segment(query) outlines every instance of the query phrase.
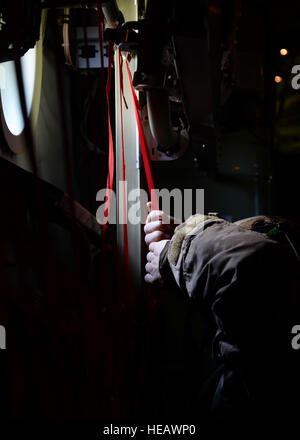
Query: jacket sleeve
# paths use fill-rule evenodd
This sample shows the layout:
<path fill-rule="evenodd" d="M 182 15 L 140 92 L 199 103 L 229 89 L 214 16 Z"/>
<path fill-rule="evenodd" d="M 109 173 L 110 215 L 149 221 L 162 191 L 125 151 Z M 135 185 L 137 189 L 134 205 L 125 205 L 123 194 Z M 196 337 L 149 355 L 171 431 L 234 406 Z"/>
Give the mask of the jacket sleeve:
<path fill-rule="evenodd" d="M 213 317 L 215 328 L 212 344 L 212 356 L 224 366 L 211 400 L 212 410 L 217 417 L 228 419 L 228 414 L 236 416 L 249 411 L 249 407 L 263 407 L 265 403 L 270 406 L 276 378 L 282 376 L 282 363 L 278 358 L 278 352 L 284 345 L 282 339 L 284 331 L 281 325 L 284 306 L 284 268 L 279 244 L 263 235 L 225 221 L 216 221 L 209 219 L 202 227 L 188 232 L 182 241 L 179 252 L 174 256 L 174 244 L 176 234 L 168 244 L 161 261 L 161 265 L 164 273 L 172 274 L 177 284 L 197 305 L 205 307 Z"/>

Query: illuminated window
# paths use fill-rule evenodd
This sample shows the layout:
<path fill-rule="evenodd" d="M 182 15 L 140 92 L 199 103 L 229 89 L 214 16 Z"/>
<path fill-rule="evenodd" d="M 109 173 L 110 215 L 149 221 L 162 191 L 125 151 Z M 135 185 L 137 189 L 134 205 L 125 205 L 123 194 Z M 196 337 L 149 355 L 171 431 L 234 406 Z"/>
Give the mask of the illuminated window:
<path fill-rule="evenodd" d="M 4 81 L 2 82 L 3 88 L 1 88 L 1 99 L 4 118 L 8 128 L 13 135 L 18 136 L 23 130 L 25 125 L 20 102 L 18 86 L 15 70 L 14 61 L 8 61 L 1 64 Z M 21 58 L 21 62 L 26 101 L 27 115 L 28 117 L 31 111 L 33 100 L 35 84 L 36 68 L 36 48 L 28 50 L 25 55 Z"/>

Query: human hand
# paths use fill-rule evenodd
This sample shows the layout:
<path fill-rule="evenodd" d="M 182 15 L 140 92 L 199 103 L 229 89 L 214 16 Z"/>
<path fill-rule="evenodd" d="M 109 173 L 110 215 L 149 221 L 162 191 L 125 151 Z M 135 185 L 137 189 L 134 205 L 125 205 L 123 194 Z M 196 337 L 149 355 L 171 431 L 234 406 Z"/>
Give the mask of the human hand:
<path fill-rule="evenodd" d="M 159 265 L 160 255 L 164 247 L 169 240 L 164 239 L 166 240 L 161 240 L 157 242 L 151 242 L 149 246 L 149 251 L 147 254 L 147 263 L 145 267 L 147 272 L 144 278 L 146 282 L 151 284 L 161 279 L 161 275 L 159 269 Z"/>
<path fill-rule="evenodd" d="M 152 206 L 152 202 L 148 202 L 147 205 L 149 211 L 150 211 L 147 217 L 146 222 L 144 229 L 145 235 L 145 241 L 148 246 L 152 243 L 170 239 L 172 237 L 175 228 L 179 222 L 174 219 L 173 217 L 169 216 L 162 211 L 158 210 L 151 211 Z"/>

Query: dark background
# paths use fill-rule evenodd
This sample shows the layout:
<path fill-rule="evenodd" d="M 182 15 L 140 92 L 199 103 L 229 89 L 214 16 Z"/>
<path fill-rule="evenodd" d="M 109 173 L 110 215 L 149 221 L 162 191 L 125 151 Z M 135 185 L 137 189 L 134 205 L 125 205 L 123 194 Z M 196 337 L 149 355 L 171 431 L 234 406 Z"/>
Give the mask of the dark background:
<path fill-rule="evenodd" d="M 176 349 L 181 317 L 176 314 L 185 308 L 184 300 L 176 297 L 172 317 L 163 317 L 163 310 L 156 300 L 161 291 L 144 288 L 140 292 L 128 280 L 123 261 L 115 247 L 116 238 L 114 228 L 109 228 L 107 241 L 103 246 L 98 225 L 81 222 L 79 216 L 74 220 L 64 203 L 64 192 L 68 192 L 67 169 L 71 170 L 73 198 L 94 217 L 97 207 L 96 192 L 106 184 L 108 151 L 105 121 L 106 107 L 103 86 L 98 71 L 80 72 L 68 69 L 58 45 L 62 43 L 60 28 L 58 35 L 49 13 L 44 45 L 42 90 L 39 116 L 35 131 L 37 161 L 43 182 L 36 180 L 33 174 L 18 167 L 19 159 L 10 149 L 1 130 L 0 136 L 1 226 L 1 291 L 0 324 L 7 328 L 7 350 L 0 351 L 1 419 L 93 419 L 132 420 L 139 414 L 177 415 L 181 408 L 175 384 L 188 372 L 172 357 Z M 218 137 L 213 156 L 214 170 L 203 168 L 197 159 L 197 150 L 190 151 L 176 163 L 153 164 L 155 180 L 159 188 L 205 188 L 205 211 L 217 212 L 233 221 L 259 214 L 290 216 L 299 216 L 300 115 L 300 92 L 291 88 L 291 67 L 300 62 L 300 5 L 298 1 L 270 2 L 243 0 L 239 2 L 223 2 L 222 27 L 217 30 L 221 49 L 231 48 L 230 68 L 220 73 L 226 92 L 217 105 Z M 166 382 L 156 383 L 157 396 L 144 405 L 157 376 L 151 376 L 152 367 L 160 379 L 168 374 Z M 70 163 L 66 163 L 63 155 L 66 132 L 70 147 Z M 166 358 L 175 367 L 164 370 L 160 355 L 167 346 Z M 95 16 L 87 14 L 88 23 L 95 23 Z M 112 84 L 111 103 L 114 116 L 114 97 Z M 282 48 L 289 50 L 286 56 L 279 55 Z M 82 21 L 81 13 L 76 13 L 74 20 Z M 209 2 L 213 11 L 219 2 Z M 275 75 L 282 78 L 281 83 L 275 83 Z M 62 101 L 65 109 L 62 119 Z"/>

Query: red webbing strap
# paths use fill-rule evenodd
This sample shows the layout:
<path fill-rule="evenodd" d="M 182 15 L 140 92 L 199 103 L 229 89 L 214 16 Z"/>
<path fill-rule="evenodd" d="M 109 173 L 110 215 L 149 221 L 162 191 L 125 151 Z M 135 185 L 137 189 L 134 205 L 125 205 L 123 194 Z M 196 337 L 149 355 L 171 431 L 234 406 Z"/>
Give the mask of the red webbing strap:
<path fill-rule="evenodd" d="M 124 95 L 124 90 L 123 73 L 123 59 L 120 53 L 120 48 L 119 50 L 119 62 L 121 63 L 120 76 L 120 91 L 121 95 L 120 97 L 121 101 L 123 99 L 124 104 L 127 110 L 128 108 L 127 102 Z"/>
<path fill-rule="evenodd" d="M 123 121 L 123 105 L 122 98 L 127 109 L 127 104 L 124 96 L 123 87 L 123 71 L 122 73 L 123 65 L 123 59 L 120 50 L 118 49 L 119 70 L 120 86 L 120 110 L 121 132 L 121 136 L 122 158 L 122 179 L 123 183 L 122 186 L 123 208 L 123 220 L 124 226 L 123 224 L 124 238 L 124 252 L 125 264 L 129 270 L 129 259 L 128 244 L 127 221 L 127 216 L 126 193 L 125 183 L 126 175 L 125 157 L 124 148 L 124 144 Z"/>
<path fill-rule="evenodd" d="M 111 78 L 112 57 L 113 51 L 112 44 L 110 41 L 108 44 L 108 74 L 106 88 L 107 109 L 108 119 L 109 150 L 108 169 L 106 192 L 106 196 L 104 216 L 106 221 L 103 225 L 102 229 L 104 236 L 106 232 L 107 221 L 109 216 L 110 210 L 111 192 L 112 194 L 114 175 L 114 151 L 112 130 L 111 126 L 110 109 L 110 100 Z"/>
<path fill-rule="evenodd" d="M 152 203 L 152 209 L 154 210 L 159 209 L 159 206 L 153 178 L 150 160 L 145 135 L 143 129 L 141 118 L 139 111 L 141 108 L 132 83 L 132 79 L 131 74 L 127 60 L 126 61 L 126 66 L 133 100 L 136 120 L 137 124 L 140 142 L 142 155 L 145 171 L 147 182 L 148 188 L 150 195 Z"/>

